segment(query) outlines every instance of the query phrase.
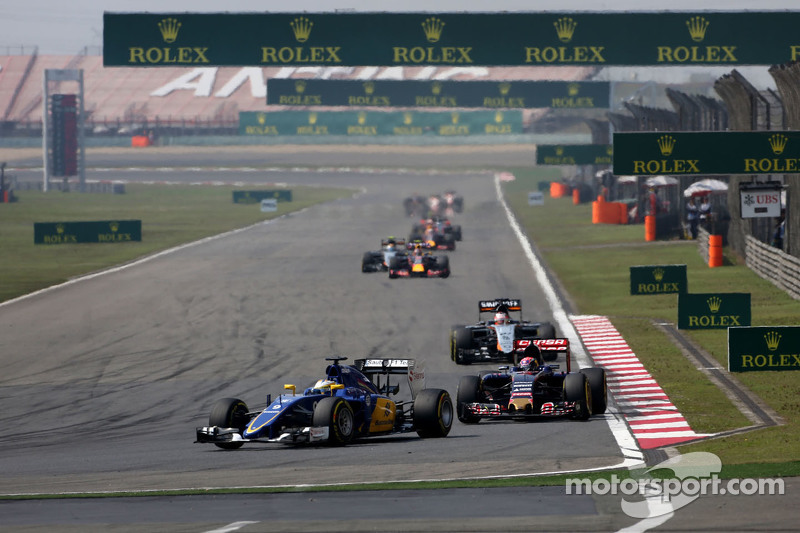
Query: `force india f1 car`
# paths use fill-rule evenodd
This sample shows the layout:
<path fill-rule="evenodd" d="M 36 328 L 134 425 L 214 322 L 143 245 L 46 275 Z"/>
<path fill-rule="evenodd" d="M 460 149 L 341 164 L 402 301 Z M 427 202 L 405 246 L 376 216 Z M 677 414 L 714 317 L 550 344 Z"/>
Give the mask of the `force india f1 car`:
<path fill-rule="evenodd" d="M 242 400 L 234 398 L 220 399 L 212 409 L 208 426 L 196 428 L 196 443 L 212 443 L 223 449 L 237 449 L 245 443 L 326 443 L 343 445 L 360 438 L 415 431 L 422 438 L 436 438 L 448 436 L 455 413 L 451 398 L 445 390 L 424 388 L 424 369 L 417 367 L 414 359 L 358 359 L 351 365 L 340 364 L 346 357 L 335 357 L 326 359 L 333 362 L 326 367 L 325 376 L 301 394 L 297 394 L 295 385 L 283 385 L 288 392 L 272 400 L 268 394 L 265 408 L 251 412 Z M 406 376 L 411 392 L 411 401 L 397 401 L 391 397 L 398 395 L 401 387 L 390 378 L 397 375 Z"/>
<path fill-rule="evenodd" d="M 571 373 L 569 343 L 568 339 L 533 340 L 533 346 L 539 349 L 541 356 L 529 350 L 530 356 L 523 359 L 519 365 L 511 368 L 504 366 L 497 372 L 474 376 L 465 376 L 460 379 L 457 394 L 457 411 L 459 420 L 467 424 L 476 423 L 483 419 L 523 419 L 543 417 L 568 417 L 583 421 L 594 415 L 602 414 L 606 411 L 607 399 L 607 387 L 604 369 L 593 367 Z M 557 371 L 561 364 L 545 364 L 543 355 L 556 353 L 554 359 L 564 362 L 566 371 Z"/>
<path fill-rule="evenodd" d="M 364 253 L 362 260 L 362 272 L 366 273 L 371 272 L 383 272 L 388 271 L 391 259 L 398 255 L 405 255 L 406 251 L 406 241 L 403 239 L 398 239 L 393 237 L 389 237 L 381 240 L 381 249 L 376 251 L 369 251 Z"/>
<path fill-rule="evenodd" d="M 522 320 L 521 303 L 519 299 L 506 299 L 487 300 L 479 302 L 479 322 L 473 325 L 456 325 L 451 328 L 450 341 L 451 359 L 458 364 L 466 364 L 482 362 L 499 361 L 518 364 L 521 359 L 526 356 L 525 351 L 535 339 L 555 339 L 555 328 L 550 322 L 531 322 Z M 480 321 L 482 313 L 494 312 L 494 320 Z M 519 319 L 512 319 L 509 312 L 519 312 Z M 552 357 L 549 352 L 545 357 Z"/>
<path fill-rule="evenodd" d="M 422 242 L 414 244 L 415 249 L 410 253 L 404 255 L 398 254 L 390 260 L 389 267 L 389 277 L 393 279 L 400 277 L 435 277 L 446 278 L 450 276 L 449 257 L 445 256 L 436 256 L 431 253 L 423 250 L 431 245 Z"/>

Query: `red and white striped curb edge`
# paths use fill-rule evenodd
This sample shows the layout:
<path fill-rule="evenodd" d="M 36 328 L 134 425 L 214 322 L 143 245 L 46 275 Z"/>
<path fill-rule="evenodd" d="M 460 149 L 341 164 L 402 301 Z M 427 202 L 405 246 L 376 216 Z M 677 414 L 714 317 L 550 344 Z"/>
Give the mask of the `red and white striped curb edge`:
<path fill-rule="evenodd" d="M 650 449 L 699 439 L 712 435 L 695 433 L 662 389 L 652 377 L 607 317 L 594 315 L 570 316 L 572 322 L 596 365 L 605 369 L 609 389 L 620 412 L 624 417 L 639 445 L 643 449 Z"/>

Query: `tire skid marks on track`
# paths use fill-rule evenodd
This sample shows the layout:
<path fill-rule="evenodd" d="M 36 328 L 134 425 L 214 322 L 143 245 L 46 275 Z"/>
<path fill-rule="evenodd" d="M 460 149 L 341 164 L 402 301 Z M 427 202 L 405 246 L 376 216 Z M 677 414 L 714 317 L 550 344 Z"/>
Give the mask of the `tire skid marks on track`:
<path fill-rule="evenodd" d="M 700 439 L 712 435 L 695 433 L 662 389 L 639 360 L 607 317 L 591 315 L 570 317 L 583 343 L 597 365 L 606 369 L 609 390 L 630 428 L 641 449 L 651 449 Z"/>

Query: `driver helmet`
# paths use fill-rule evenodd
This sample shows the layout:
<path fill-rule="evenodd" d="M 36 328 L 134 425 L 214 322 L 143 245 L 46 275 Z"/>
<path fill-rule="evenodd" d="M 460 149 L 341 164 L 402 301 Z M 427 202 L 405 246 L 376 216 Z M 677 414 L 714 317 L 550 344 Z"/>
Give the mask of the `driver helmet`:
<path fill-rule="evenodd" d="M 315 391 L 324 392 L 330 392 L 332 385 L 336 383 L 333 380 L 321 379 L 316 382 L 313 388 Z"/>
<path fill-rule="evenodd" d="M 422 255 L 422 248 L 420 244 L 416 244 L 414 251 L 415 255 Z"/>
<path fill-rule="evenodd" d="M 501 325 L 506 324 L 509 320 L 509 316 L 504 312 L 500 311 L 495 314 L 495 320 L 494 318 L 495 324 Z"/>
<path fill-rule="evenodd" d="M 390 238 L 386 241 L 385 248 L 385 249 L 390 250 L 394 249 L 396 245 L 396 242 L 394 238 Z"/>
<path fill-rule="evenodd" d="M 519 367 L 523 370 L 530 370 L 536 367 L 536 359 L 533 357 L 525 357 L 519 362 Z"/>

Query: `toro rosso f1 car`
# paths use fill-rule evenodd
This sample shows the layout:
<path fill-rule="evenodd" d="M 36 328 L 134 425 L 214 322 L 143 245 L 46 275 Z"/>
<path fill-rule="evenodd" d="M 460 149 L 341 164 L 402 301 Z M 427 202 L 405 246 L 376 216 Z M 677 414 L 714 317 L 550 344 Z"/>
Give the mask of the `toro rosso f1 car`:
<path fill-rule="evenodd" d="M 450 395 L 445 390 L 424 388 L 424 370 L 416 365 L 414 359 L 358 359 L 352 366 L 341 364 L 345 357 L 326 358 L 331 362 L 326 369 L 324 377 L 301 393 L 297 393 L 295 385 L 284 385 L 285 393 L 272 400 L 269 394 L 264 409 L 251 411 L 241 399 L 227 398 L 218 401 L 212 409 L 208 426 L 196 428 L 196 443 L 212 443 L 223 449 L 238 449 L 246 443 L 325 443 L 343 445 L 360 438 L 415 431 L 422 438 L 440 438 L 448 435 L 455 414 Z M 411 401 L 399 401 L 393 398 L 400 393 L 400 385 L 391 378 L 399 375 L 406 376 L 411 392 Z"/>
<path fill-rule="evenodd" d="M 456 325 L 451 328 L 450 341 L 451 359 L 458 364 L 498 361 L 508 362 L 516 364 L 525 356 L 525 352 L 534 340 L 555 338 L 555 328 L 550 322 L 531 322 L 522 320 L 521 303 L 519 299 L 506 299 L 487 300 L 479 302 L 479 322 L 473 325 Z M 490 312 L 494 314 L 493 320 L 480 321 L 482 314 Z M 512 319 L 510 312 L 519 312 L 519 319 Z"/>
<path fill-rule="evenodd" d="M 398 255 L 406 255 L 406 241 L 403 239 L 397 239 L 392 237 L 381 240 L 381 249 L 376 251 L 369 251 L 364 253 L 362 260 L 362 272 L 366 273 L 371 272 L 388 271 L 391 259 Z"/>
<path fill-rule="evenodd" d="M 569 343 L 568 339 L 533 340 L 533 347 L 519 365 L 511 368 L 504 366 L 497 372 L 474 376 L 465 376 L 460 379 L 457 394 L 457 411 L 459 420 L 467 424 L 476 423 L 483 419 L 523 419 L 543 417 L 568 417 L 582 421 L 605 412 L 607 403 L 607 387 L 604 369 L 593 367 L 571 373 Z M 558 361 L 564 361 L 566 371 L 558 371 L 561 364 L 546 364 L 543 357 L 545 353 L 555 353 Z"/>

